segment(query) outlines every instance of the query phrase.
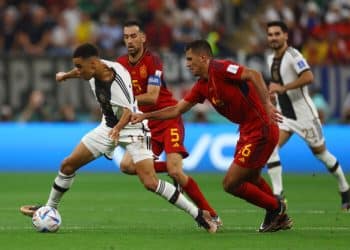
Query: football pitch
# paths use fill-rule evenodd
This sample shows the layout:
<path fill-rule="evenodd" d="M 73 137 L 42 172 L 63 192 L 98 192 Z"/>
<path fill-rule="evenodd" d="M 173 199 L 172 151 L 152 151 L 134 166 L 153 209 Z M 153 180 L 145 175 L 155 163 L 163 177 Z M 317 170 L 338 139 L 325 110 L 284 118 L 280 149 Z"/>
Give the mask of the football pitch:
<path fill-rule="evenodd" d="M 331 175 L 323 174 L 289 174 L 284 177 L 289 213 L 294 221 L 294 229 L 272 233 L 260 233 L 256 232 L 264 216 L 264 211 L 223 192 L 221 185 L 223 174 L 193 174 L 208 199 L 216 209 L 225 224 L 216 234 L 210 234 L 198 227 L 190 216 L 172 206 L 162 198 L 147 191 L 140 185 L 137 177 L 114 173 L 84 173 L 78 174 L 71 190 L 65 195 L 59 208 L 63 221 L 60 230 L 56 233 L 37 233 L 31 225 L 31 219 L 20 214 L 19 207 L 25 204 L 42 204 L 46 201 L 55 173 L 0 173 L 1 202 L 0 211 L 0 250 L 7 250 L 99 250 L 136 249 L 164 250 L 171 249 L 194 250 L 250 249 L 259 250 L 284 249 L 318 249 L 350 249 L 350 214 L 340 211 L 340 202 L 336 182 Z M 167 175 L 160 175 L 161 178 L 168 179 Z"/>

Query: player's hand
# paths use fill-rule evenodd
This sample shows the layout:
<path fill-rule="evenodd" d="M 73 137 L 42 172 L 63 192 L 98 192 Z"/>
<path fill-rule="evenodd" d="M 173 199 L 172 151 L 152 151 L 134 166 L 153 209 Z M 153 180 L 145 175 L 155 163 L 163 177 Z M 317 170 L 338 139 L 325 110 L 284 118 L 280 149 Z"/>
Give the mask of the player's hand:
<path fill-rule="evenodd" d="M 270 102 L 267 106 L 267 111 L 268 115 L 273 122 L 280 123 L 282 122 L 283 118 L 280 112 L 281 111 L 278 111 L 276 107 L 271 103 Z"/>
<path fill-rule="evenodd" d="M 131 120 L 130 120 L 132 124 L 135 124 L 141 122 L 145 119 L 145 114 L 143 113 L 132 113 Z"/>
<path fill-rule="evenodd" d="M 60 82 L 65 80 L 65 78 L 66 72 L 59 72 L 57 73 L 56 74 L 56 81 Z"/>
<path fill-rule="evenodd" d="M 115 142 L 118 143 L 120 130 L 115 126 L 116 127 L 113 127 L 111 131 L 109 133 L 109 138 Z"/>
<path fill-rule="evenodd" d="M 282 94 L 286 92 L 285 86 L 278 84 L 279 83 L 270 82 L 269 87 L 269 93 L 272 94 L 276 94 L 274 93 L 281 94 Z"/>

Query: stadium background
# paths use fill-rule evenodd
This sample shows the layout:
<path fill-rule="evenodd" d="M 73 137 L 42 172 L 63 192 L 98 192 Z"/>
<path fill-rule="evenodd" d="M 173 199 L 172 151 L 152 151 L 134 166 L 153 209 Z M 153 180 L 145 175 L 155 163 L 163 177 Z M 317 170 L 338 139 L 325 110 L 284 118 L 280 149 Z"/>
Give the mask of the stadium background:
<path fill-rule="evenodd" d="M 122 40 L 122 21 L 130 17 L 136 17 L 144 23 L 148 39 L 148 46 L 162 57 L 168 86 L 179 100 L 189 88 L 194 81 L 184 66 L 183 47 L 187 40 L 204 37 L 210 42 L 217 57 L 229 58 L 263 72 L 268 81 L 268 74 L 265 64 L 265 57 L 268 52 L 265 40 L 264 25 L 269 20 L 282 19 L 290 26 L 290 44 L 301 50 L 311 65 L 315 76 L 315 83 L 310 88 L 325 127 L 325 133 L 329 149 L 336 154 L 346 171 L 350 171 L 350 158 L 346 141 L 350 136 L 350 73 L 349 69 L 350 55 L 350 4 L 347 0 L 321 1 L 290 1 L 274 0 L 270 1 L 208 0 L 161 0 L 157 1 L 109 0 L 79 1 L 73 0 L 57 1 L 53 0 L 31 1 L 1 0 L 0 5 L 0 121 L 0 171 L 56 171 L 60 162 L 72 149 L 84 133 L 95 126 L 101 115 L 87 83 L 75 79 L 63 84 L 57 84 L 54 79 L 55 73 L 72 67 L 69 56 L 76 45 L 83 42 L 94 42 L 100 47 L 104 58 L 114 59 L 125 52 Z M 232 145 L 237 139 L 237 128 L 216 114 L 207 103 L 197 107 L 184 116 L 186 123 L 186 144 L 191 155 L 185 162 L 185 169 L 192 171 L 224 171 L 228 165 L 234 149 Z M 322 172 L 326 170 L 313 158 L 305 145 L 296 137 L 282 149 L 282 160 L 285 165 L 285 171 L 302 172 Z M 112 163 L 103 158 L 91 164 L 84 171 L 118 171 L 117 162 L 121 154 L 118 150 Z"/>

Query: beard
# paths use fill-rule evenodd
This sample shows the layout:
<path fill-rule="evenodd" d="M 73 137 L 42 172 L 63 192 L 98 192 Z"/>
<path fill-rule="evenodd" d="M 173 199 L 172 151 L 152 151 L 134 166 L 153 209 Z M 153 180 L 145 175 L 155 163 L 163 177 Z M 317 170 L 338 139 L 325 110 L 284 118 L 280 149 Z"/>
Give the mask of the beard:
<path fill-rule="evenodd" d="M 271 49 L 277 50 L 283 47 L 283 43 L 279 43 L 275 41 L 271 42 L 270 41 L 269 45 Z"/>

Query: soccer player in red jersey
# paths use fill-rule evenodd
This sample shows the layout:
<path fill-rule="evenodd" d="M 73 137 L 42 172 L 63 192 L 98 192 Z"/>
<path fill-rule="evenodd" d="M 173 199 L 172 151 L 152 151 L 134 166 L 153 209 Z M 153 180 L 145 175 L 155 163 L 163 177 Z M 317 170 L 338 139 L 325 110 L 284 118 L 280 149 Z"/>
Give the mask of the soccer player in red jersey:
<path fill-rule="evenodd" d="M 286 204 L 273 195 L 272 190 L 261 175 L 261 170 L 267 161 L 278 141 L 278 125 L 274 122 L 279 120 L 279 115 L 269 99 L 269 95 L 263 79 L 261 73 L 228 60 L 217 60 L 213 59 L 211 47 L 206 40 L 197 40 L 188 44 L 186 48 L 186 64 L 194 76 L 200 77 L 186 97 L 175 105 L 155 112 L 132 115 L 132 123 L 146 119 L 162 120 L 175 117 L 187 111 L 197 103 L 202 103 L 207 99 L 219 113 L 231 121 L 240 125 L 240 137 L 236 147 L 234 158 L 223 180 L 223 187 L 226 192 L 243 199 L 250 203 L 266 210 L 264 221 L 258 230 L 262 232 L 272 232 L 282 229 L 289 229 L 292 225 L 292 220 L 286 213 Z"/>
<path fill-rule="evenodd" d="M 158 56 L 155 55 L 145 48 L 146 37 L 140 24 L 137 21 L 131 20 L 124 23 L 124 41 L 128 50 L 127 54 L 117 58 L 117 62 L 123 65 L 130 73 L 132 80 L 134 94 L 138 102 L 139 109 L 144 112 L 149 112 L 161 109 L 165 107 L 176 105 L 178 101 L 173 98 L 172 94 L 167 88 L 164 80 L 162 63 Z M 223 224 L 216 212 L 210 205 L 202 193 L 198 185 L 193 178 L 184 173 L 182 167 L 182 159 L 189 156 L 184 146 L 184 125 L 180 114 L 169 120 L 161 121 L 157 120 L 149 121 L 148 125 L 151 131 L 152 152 L 158 157 L 164 149 L 166 156 L 166 162 L 156 161 L 154 165 L 156 172 L 167 172 L 176 181 L 199 208 L 209 211 L 214 221 L 219 227 Z M 120 167 L 123 172 L 130 174 L 135 174 L 135 169 L 130 156 L 127 152 L 121 162 Z"/>

